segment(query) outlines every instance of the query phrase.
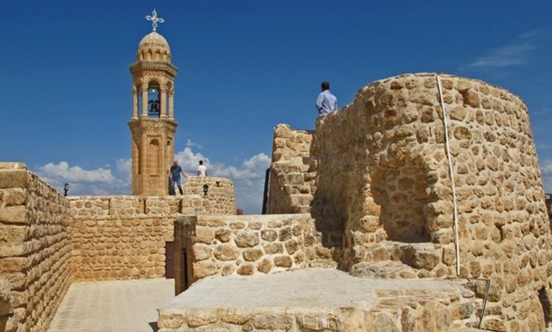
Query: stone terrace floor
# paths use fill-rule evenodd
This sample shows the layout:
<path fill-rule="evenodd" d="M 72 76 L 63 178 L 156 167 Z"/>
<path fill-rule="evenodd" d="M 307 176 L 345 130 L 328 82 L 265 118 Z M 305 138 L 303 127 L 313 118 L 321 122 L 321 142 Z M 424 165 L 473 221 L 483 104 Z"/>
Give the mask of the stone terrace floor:
<path fill-rule="evenodd" d="M 71 285 L 58 310 L 48 332 L 157 332 L 158 309 L 193 308 L 197 306 L 204 308 L 223 307 L 241 308 L 246 307 L 310 306 L 315 305 L 348 306 L 359 301 L 367 301 L 366 293 L 358 291 L 363 288 L 372 289 L 378 288 L 389 289 L 445 289 L 451 286 L 440 283 L 427 283 L 421 280 L 404 280 L 400 282 L 389 280 L 369 280 L 351 277 L 341 271 L 321 269 L 299 271 L 263 276 L 215 278 L 207 278 L 195 284 L 177 299 L 174 295 L 174 279 L 159 279 L 76 283 Z M 469 332 L 481 330 L 467 328 L 453 331 Z"/>
<path fill-rule="evenodd" d="M 113 281 L 76 283 L 71 285 L 58 310 L 48 332 L 146 332 L 157 331 L 157 324 L 158 314 L 157 309 L 174 298 L 174 279 L 151 279 L 147 280 Z"/>

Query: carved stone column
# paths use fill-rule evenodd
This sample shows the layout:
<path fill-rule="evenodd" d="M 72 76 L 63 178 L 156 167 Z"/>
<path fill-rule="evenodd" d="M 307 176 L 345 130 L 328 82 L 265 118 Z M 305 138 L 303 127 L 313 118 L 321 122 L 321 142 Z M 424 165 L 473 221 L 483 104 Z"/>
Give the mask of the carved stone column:
<path fill-rule="evenodd" d="M 174 117 L 174 89 L 171 89 L 169 92 L 169 118 L 173 119 Z"/>
<path fill-rule="evenodd" d="M 137 90 L 136 86 L 133 86 L 132 91 L 132 117 L 133 119 L 137 119 L 138 117 L 138 101 Z"/>
<path fill-rule="evenodd" d="M 148 116 L 147 112 L 148 104 L 147 86 L 143 86 L 141 89 L 142 99 L 142 112 L 141 117 L 146 117 Z"/>
<path fill-rule="evenodd" d="M 167 116 L 167 92 L 165 88 L 161 89 L 160 104 L 160 111 L 161 117 L 166 118 Z"/>

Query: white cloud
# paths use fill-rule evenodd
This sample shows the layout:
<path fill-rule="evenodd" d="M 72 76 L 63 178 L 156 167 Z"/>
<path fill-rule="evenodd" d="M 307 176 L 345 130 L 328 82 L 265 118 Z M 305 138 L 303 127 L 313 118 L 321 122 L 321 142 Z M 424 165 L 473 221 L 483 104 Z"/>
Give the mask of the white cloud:
<path fill-rule="evenodd" d="M 116 162 L 116 166 L 117 170 L 120 174 L 125 175 L 126 182 L 130 182 L 131 180 L 132 166 L 132 160 L 130 159 L 118 159 Z"/>
<path fill-rule="evenodd" d="M 245 213 L 260 213 L 262 205 L 262 197 L 264 188 L 265 172 L 270 165 L 271 159 L 263 153 L 258 154 L 250 158 L 243 161 L 241 167 L 230 165 L 223 163 L 212 163 L 209 159 L 204 157 L 201 153 L 194 153 L 190 147 L 186 147 L 185 149 L 179 152 L 175 153 L 175 157 L 187 175 L 195 175 L 199 164 L 199 160 L 203 160 L 208 170 L 209 176 L 230 178 L 234 184 L 237 206 L 243 209 Z"/>
<path fill-rule="evenodd" d="M 460 69 L 475 68 L 499 68 L 527 64 L 533 52 L 540 47 L 538 41 L 543 35 L 540 31 L 534 30 L 520 35 L 516 41 L 510 44 L 491 50 L 488 55 L 479 58 Z"/>
<path fill-rule="evenodd" d="M 241 208 L 246 213 L 258 213 L 262 212 L 263 195 L 265 179 L 266 169 L 270 166 L 271 160 L 266 154 L 260 153 L 242 162 L 242 167 L 239 168 L 222 164 L 217 164 L 213 165 L 210 175 L 229 178 L 233 180 L 236 197 L 237 208 Z"/>
<path fill-rule="evenodd" d="M 194 153 L 190 147 L 186 147 L 184 150 L 176 153 L 174 158 L 184 170 L 185 173 L 189 175 L 195 175 L 199 164 L 199 160 L 203 160 L 207 167 L 209 167 L 209 163 L 208 159 L 204 157 L 201 153 Z"/>
<path fill-rule="evenodd" d="M 237 207 L 249 214 L 256 214 L 261 212 L 266 168 L 270 166 L 271 159 L 263 152 L 243 161 L 240 167 L 219 163 L 212 163 L 200 153 L 194 153 L 189 146 L 182 151 L 175 153 L 175 158 L 188 175 L 195 175 L 199 164 L 199 160 L 203 160 L 208 169 L 210 176 L 229 178 L 233 181 L 236 199 Z M 117 159 L 116 164 L 117 175 L 114 175 L 108 166 L 92 170 L 85 170 L 78 166 L 70 167 L 68 163 L 63 161 L 58 164 L 50 163 L 40 167 L 37 173 L 48 183 L 58 188 L 62 192 L 64 183 L 69 183 L 69 195 L 129 195 L 131 191 L 131 159 Z"/>
<path fill-rule="evenodd" d="M 546 159 L 540 162 L 540 166 L 542 178 L 544 189 L 546 193 L 552 193 L 552 159 Z"/>
<path fill-rule="evenodd" d="M 186 146 L 189 147 L 197 147 L 198 149 L 202 149 L 202 146 L 194 142 L 190 139 L 187 139 Z"/>
<path fill-rule="evenodd" d="M 63 179 L 70 182 L 83 182 L 106 183 L 111 183 L 117 180 L 111 173 L 110 168 L 101 168 L 94 170 L 85 170 L 78 166 L 69 167 L 68 162 L 63 161 L 58 164 L 49 163 L 39 168 L 40 172 L 43 176 L 55 179 Z"/>
<path fill-rule="evenodd" d="M 97 195 L 120 194 L 126 194 L 130 193 L 130 185 L 128 181 L 123 181 L 114 176 L 108 166 L 92 170 L 85 170 L 79 166 L 72 166 L 71 168 L 67 162 L 61 161 L 59 164 L 49 163 L 43 166 L 39 167 L 38 174 L 43 180 L 62 191 L 65 183 L 69 183 L 69 195 Z"/>

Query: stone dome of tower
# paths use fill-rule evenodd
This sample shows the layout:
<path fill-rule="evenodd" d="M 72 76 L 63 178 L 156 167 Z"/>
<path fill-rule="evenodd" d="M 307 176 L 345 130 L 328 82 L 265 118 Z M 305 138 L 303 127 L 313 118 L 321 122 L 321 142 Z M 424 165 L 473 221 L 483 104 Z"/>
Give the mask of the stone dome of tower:
<path fill-rule="evenodd" d="M 150 32 L 150 33 L 143 37 L 139 44 L 137 54 L 137 60 L 139 61 L 143 60 L 148 61 L 163 61 L 170 62 L 171 58 L 170 46 L 165 38 L 161 35 L 155 31 Z"/>

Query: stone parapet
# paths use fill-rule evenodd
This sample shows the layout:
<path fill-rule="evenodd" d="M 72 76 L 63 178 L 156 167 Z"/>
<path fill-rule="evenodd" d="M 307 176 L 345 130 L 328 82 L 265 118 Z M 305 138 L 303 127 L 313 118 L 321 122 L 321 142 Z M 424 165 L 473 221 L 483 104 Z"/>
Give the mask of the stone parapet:
<path fill-rule="evenodd" d="M 208 276 L 218 276 L 267 274 L 290 270 L 301 269 L 312 266 L 323 267 L 335 267 L 334 250 L 322 245 L 322 234 L 316 231 L 314 220 L 306 213 L 296 215 L 256 215 L 234 216 L 183 216 L 176 221 L 175 232 L 175 244 L 177 256 L 175 258 L 176 275 L 182 277 L 175 280 L 178 294 L 195 281 Z"/>
<path fill-rule="evenodd" d="M 46 330 L 70 284 L 70 265 L 71 247 L 69 227 L 69 202 L 52 187 L 44 182 L 36 175 L 28 171 L 23 163 L 0 163 L 0 278 L 8 281 L 13 312 L 6 322 L 7 329 L 21 331 L 42 331 Z"/>
<path fill-rule="evenodd" d="M 236 207 L 233 183 L 230 179 L 215 177 L 205 177 L 189 176 L 183 186 L 183 195 L 169 196 L 69 196 L 71 217 L 76 220 L 91 218 L 129 218 L 172 217 L 176 214 L 198 214 L 219 215 L 236 214 Z M 205 185 L 209 186 L 206 194 L 204 190 Z"/>

